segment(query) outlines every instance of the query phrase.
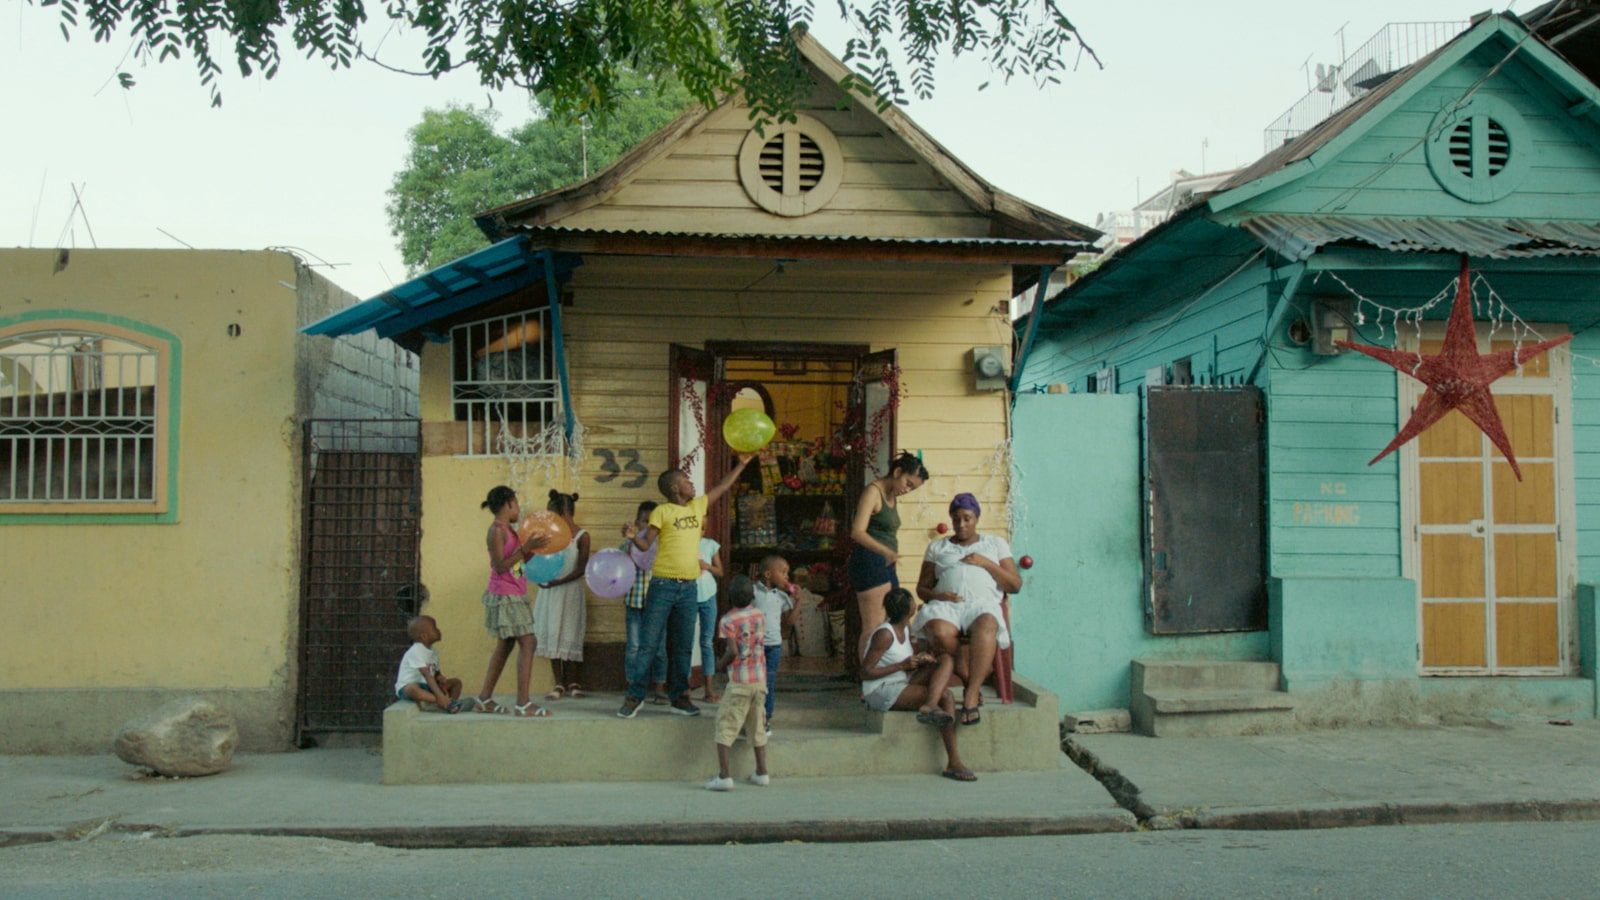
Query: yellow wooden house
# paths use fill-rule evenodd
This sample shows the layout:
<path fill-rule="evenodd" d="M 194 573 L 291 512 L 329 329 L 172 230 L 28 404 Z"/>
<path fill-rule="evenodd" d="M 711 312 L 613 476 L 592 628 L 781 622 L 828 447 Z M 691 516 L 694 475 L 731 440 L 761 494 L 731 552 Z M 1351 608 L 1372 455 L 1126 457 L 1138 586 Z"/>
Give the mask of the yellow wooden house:
<path fill-rule="evenodd" d="M 494 484 L 511 483 L 528 509 L 541 508 L 548 487 L 580 492 L 577 521 L 590 530 L 595 548 L 614 546 L 640 500 L 659 500 L 655 478 L 665 467 L 682 467 L 708 487 L 731 463 L 720 439 L 720 418 L 741 405 L 762 405 L 786 431 L 773 458 L 713 512 L 708 529 L 736 569 L 775 547 L 796 565 L 831 561 L 841 552 L 856 491 L 900 448 L 921 452 L 933 479 L 904 502 L 901 579 L 914 581 L 920 557 L 953 493 L 972 490 L 985 502 L 985 529 L 1007 533 L 1009 371 L 1014 350 L 1008 304 L 1098 237 L 1095 231 L 992 187 L 896 108 L 881 109 L 837 87 L 847 69 L 809 36 L 799 42 L 816 82 L 793 122 L 757 129 L 740 101 L 690 111 L 590 180 L 486 212 L 477 221 L 495 244 L 306 329 L 333 336 L 371 329 L 421 352 L 422 480 L 422 577 L 443 630 L 442 667 L 474 684 L 489 650 L 479 599 L 485 579 L 483 496 Z M 594 687 L 617 686 L 622 680 L 623 613 L 619 602 L 590 598 L 585 680 Z"/>

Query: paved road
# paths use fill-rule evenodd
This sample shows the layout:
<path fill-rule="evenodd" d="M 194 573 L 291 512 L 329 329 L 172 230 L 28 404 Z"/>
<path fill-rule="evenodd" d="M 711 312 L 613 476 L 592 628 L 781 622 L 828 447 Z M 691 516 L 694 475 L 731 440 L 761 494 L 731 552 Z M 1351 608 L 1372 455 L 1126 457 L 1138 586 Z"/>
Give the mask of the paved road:
<path fill-rule="evenodd" d="M 1600 846 L 1600 822 L 1371 828 L 1304 832 L 1172 832 L 1068 837 L 860 844 L 408 851 L 311 839 L 246 837 L 140 838 L 111 837 L 0 850 L 0 897 L 187 897 L 191 896 L 338 897 L 652 897 L 693 898 L 826 895 L 1184 897 L 1591 897 L 1600 891 L 1595 849 Z"/>

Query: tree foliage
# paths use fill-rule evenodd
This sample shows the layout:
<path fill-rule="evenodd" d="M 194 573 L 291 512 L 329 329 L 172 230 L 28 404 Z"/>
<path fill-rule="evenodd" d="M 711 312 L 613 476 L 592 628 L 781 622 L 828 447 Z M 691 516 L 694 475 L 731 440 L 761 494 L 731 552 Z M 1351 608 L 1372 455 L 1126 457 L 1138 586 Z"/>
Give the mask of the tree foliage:
<path fill-rule="evenodd" d="M 363 60 L 399 71 L 435 77 L 460 68 L 474 70 L 486 88 L 519 86 L 542 94 L 554 115 L 571 119 L 608 110 L 620 102 L 626 70 L 674 74 L 696 100 L 709 105 L 732 90 L 742 89 L 759 118 L 786 118 L 807 86 L 795 34 L 812 22 L 816 0 L 385 0 L 381 5 L 363 0 L 29 0 L 58 8 L 64 37 L 87 31 L 97 41 L 131 38 L 136 59 L 160 62 L 190 57 L 215 106 L 221 102 L 222 63 L 232 61 L 245 76 L 258 71 L 271 79 L 288 48 L 341 69 Z M 977 54 L 1005 79 L 1024 76 L 1051 83 L 1089 49 L 1053 0 L 834 0 L 838 12 L 855 30 L 842 55 L 853 71 L 846 86 L 886 104 L 932 95 L 935 62 L 942 53 Z M 371 11 L 380 21 L 426 39 L 418 61 L 379 60 L 361 38 Z M 893 60 L 902 54 L 907 63 L 904 78 Z"/>
<path fill-rule="evenodd" d="M 654 79 L 625 71 L 620 79 L 618 100 L 609 112 L 576 122 L 548 115 L 548 107 L 541 105 L 540 114 L 522 126 L 501 134 L 494 111 L 456 106 L 441 110 L 427 110 L 409 133 L 405 166 L 395 175 L 389 193 L 388 218 L 403 258 L 413 274 L 436 267 L 485 246 L 487 241 L 471 219 L 477 212 L 576 182 L 605 166 L 683 112 L 692 102 L 688 92 L 675 79 Z"/>

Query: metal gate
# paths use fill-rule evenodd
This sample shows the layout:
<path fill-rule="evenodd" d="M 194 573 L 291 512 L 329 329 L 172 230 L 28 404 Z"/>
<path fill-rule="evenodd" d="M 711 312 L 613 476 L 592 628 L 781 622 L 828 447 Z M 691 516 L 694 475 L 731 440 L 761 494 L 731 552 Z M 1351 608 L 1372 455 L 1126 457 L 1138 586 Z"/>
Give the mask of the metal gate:
<path fill-rule="evenodd" d="M 417 420 L 309 420 L 304 433 L 300 664 L 297 725 L 302 732 L 381 731 L 383 709 L 393 700 L 392 685 L 398 661 L 410 643 L 404 626 L 425 599 L 419 580 L 420 504 L 420 438 Z"/>

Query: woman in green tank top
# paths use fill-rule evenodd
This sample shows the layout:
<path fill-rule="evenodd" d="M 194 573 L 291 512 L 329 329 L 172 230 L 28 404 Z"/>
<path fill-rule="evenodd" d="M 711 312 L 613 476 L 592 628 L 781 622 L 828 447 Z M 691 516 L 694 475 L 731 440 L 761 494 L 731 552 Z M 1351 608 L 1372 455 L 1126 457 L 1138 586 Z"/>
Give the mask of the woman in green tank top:
<path fill-rule="evenodd" d="M 897 532 L 901 524 L 897 504 L 900 497 L 921 486 L 930 476 L 918 456 L 907 452 L 900 455 L 891 463 L 888 473 L 868 484 L 862 492 L 852 523 L 851 536 L 854 546 L 848 562 L 848 573 L 851 587 L 857 596 L 861 621 L 862 646 L 858 647 L 857 660 L 864 647 L 864 641 L 885 619 L 883 601 L 888 592 L 899 585 L 896 569 L 898 558 Z"/>

